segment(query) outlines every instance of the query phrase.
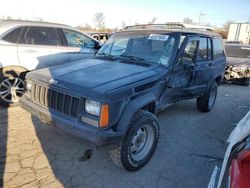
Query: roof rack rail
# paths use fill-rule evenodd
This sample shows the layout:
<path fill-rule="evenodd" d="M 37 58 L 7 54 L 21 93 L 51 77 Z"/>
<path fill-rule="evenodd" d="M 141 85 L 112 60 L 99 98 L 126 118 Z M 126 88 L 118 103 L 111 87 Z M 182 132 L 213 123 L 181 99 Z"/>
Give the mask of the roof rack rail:
<path fill-rule="evenodd" d="M 143 24 L 128 26 L 125 27 L 124 30 L 128 30 L 143 29 L 151 29 L 149 28 L 154 29 L 182 29 L 186 27 L 182 24 L 180 23 L 176 23 L 172 22 L 174 23 L 158 24 Z"/>
<path fill-rule="evenodd" d="M 177 22 L 167 22 L 169 23 L 161 24 L 143 24 L 128 26 L 125 27 L 124 30 L 128 30 L 151 29 L 186 29 L 195 30 L 208 31 L 212 32 L 213 31 L 212 28 L 199 26 L 187 24 L 185 24 Z"/>
<path fill-rule="evenodd" d="M 190 28 L 192 27 L 188 28 L 190 27 L 186 27 L 186 29 L 200 30 L 203 31 L 208 31 L 212 32 L 214 30 L 212 28 L 208 28 L 198 27 Z"/>

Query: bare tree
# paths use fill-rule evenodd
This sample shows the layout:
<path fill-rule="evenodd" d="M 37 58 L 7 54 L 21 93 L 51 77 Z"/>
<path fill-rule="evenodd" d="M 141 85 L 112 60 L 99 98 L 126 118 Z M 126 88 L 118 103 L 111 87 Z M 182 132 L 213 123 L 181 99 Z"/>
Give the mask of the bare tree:
<path fill-rule="evenodd" d="M 94 15 L 94 19 L 93 20 L 96 26 L 99 30 L 104 30 L 105 28 L 105 17 L 103 13 L 102 12 L 98 12 Z"/>
<path fill-rule="evenodd" d="M 235 23 L 234 21 L 230 20 L 227 21 L 227 22 L 223 24 L 223 29 L 227 31 L 229 30 L 230 24 Z"/>
<path fill-rule="evenodd" d="M 122 27 L 123 29 L 127 26 L 125 21 L 122 22 Z"/>
<path fill-rule="evenodd" d="M 34 19 L 40 22 L 44 22 L 45 21 L 44 18 L 40 17 L 37 17 Z"/>
<path fill-rule="evenodd" d="M 77 29 L 83 31 L 92 31 L 93 30 L 91 26 L 87 23 L 83 24 L 85 25 L 80 25 L 76 26 Z"/>
<path fill-rule="evenodd" d="M 187 17 L 183 19 L 183 22 L 187 24 L 194 24 L 193 20 L 190 18 Z"/>
<path fill-rule="evenodd" d="M 153 17 L 151 21 L 147 22 L 150 24 L 154 24 L 156 22 L 157 18 L 155 17 Z"/>
<path fill-rule="evenodd" d="M 12 20 L 14 19 L 10 16 L 7 16 L 6 20 Z"/>

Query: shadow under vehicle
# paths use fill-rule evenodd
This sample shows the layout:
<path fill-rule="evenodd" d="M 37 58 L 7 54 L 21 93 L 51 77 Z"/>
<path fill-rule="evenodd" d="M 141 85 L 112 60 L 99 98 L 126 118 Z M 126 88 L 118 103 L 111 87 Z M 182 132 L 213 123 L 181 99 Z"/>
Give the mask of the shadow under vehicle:
<path fill-rule="evenodd" d="M 168 24 L 167 27 L 144 29 L 134 27 L 115 34 L 106 42 L 93 58 L 77 61 L 69 66 L 65 64 L 37 70 L 27 74 L 26 79 L 26 92 L 21 101 L 21 106 L 46 123 L 54 125 L 66 132 L 92 142 L 98 146 L 108 146 L 112 160 L 119 166 L 127 170 L 132 171 L 140 169 L 150 160 L 157 146 L 159 135 L 159 124 L 156 114 L 171 104 L 182 100 L 197 98 L 197 108 L 203 112 L 209 112 L 215 104 L 217 93 L 217 88 L 224 76 L 226 60 L 221 37 L 212 32 L 184 28 L 180 24 L 171 28 Z"/>

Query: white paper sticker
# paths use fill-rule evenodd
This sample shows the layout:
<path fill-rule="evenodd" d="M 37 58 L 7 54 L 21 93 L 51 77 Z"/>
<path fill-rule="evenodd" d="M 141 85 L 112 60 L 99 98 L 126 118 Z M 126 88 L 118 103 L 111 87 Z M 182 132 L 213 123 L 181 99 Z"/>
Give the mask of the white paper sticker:
<path fill-rule="evenodd" d="M 151 35 L 147 38 L 150 40 L 166 41 L 167 41 L 167 40 L 169 36 L 167 35 L 153 34 L 149 34 Z"/>

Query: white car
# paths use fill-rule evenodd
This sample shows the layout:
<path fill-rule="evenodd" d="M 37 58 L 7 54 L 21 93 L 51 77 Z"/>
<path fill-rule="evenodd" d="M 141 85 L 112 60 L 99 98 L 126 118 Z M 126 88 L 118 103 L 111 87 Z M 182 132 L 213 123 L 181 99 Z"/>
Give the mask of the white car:
<path fill-rule="evenodd" d="M 4 106 L 8 106 L 17 104 L 24 91 L 24 80 L 25 74 L 29 71 L 42 68 L 73 61 L 91 56 L 95 53 L 100 46 L 99 42 L 90 36 L 75 29 L 69 26 L 58 24 L 41 22 L 25 21 L 0 21 L 0 105 Z"/>

